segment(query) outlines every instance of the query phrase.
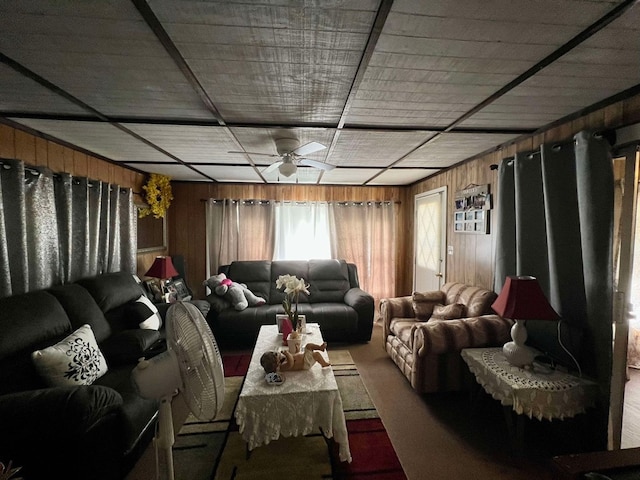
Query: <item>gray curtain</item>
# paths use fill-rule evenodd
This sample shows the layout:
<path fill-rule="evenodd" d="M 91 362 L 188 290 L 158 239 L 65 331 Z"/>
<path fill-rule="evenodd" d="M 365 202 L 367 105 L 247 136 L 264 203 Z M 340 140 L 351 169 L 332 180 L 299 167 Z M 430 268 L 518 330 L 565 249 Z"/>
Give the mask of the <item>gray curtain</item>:
<path fill-rule="evenodd" d="M 217 274 L 219 266 L 227 264 L 235 260 L 263 260 L 272 258 L 274 249 L 274 227 L 275 223 L 274 202 L 257 200 L 234 200 L 228 199 L 222 200 L 208 199 L 206 206 L 207 277 Z"/>
<path fill-rule="evenodd" d="M 22 161 L 1 159 L 0 164 L 0 297 L 49 287 L 55 284 L 72 282 L 82 277 L 104 272 L 121 270 L 135 273 L 137 225 L 131 189 L 122 189 L 116 186 L 74 177 L 66 173 L 54 175 L 49 169 L 38 167 L 26 167 Z"/>
<path fill-rule="evenodd" d="M 499 293 L 507 275 L 532 275 L 537 277 L 550 302 L 563 319 L 561 340 L 577 359 L 584 374 L 597 380 L 603 389 L 602 403 L 608 405 L 611 370 L 613 272 L 612 265 L 614 184 L 612 162 L 608 142 L 587 132 L 579 132 L 572 144 L 544 145 L 539 150 L 517 154 L 515 158 L 504 160 L 499 167 L 495 269 L 494 288 Z M 527 328 L 531 345 L 573 368 L 573 362 L 559 344 L 556 322 L 528 321 Z"/>

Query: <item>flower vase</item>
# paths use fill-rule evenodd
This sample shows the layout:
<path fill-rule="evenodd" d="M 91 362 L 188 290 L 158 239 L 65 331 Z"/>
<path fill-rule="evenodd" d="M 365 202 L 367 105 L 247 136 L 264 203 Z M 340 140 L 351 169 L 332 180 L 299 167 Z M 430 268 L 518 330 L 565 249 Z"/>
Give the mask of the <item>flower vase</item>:
<path fill-rule="evenodd" d="M 289 351 L 293 354 L 301 352 L 302 337 L 297 331 L 291 331 L 287 337 L 287 342 L 289 349 Z"/>
<path fill-rule="evenodd" d="M 288 338 L 289 334 L 293 331 L 292 325 L 288 318 L 287 318 L 282 321 L 282 333 L 283 343 L 282 341 L 283 346 L 287 346 L 288 344 Z"/>

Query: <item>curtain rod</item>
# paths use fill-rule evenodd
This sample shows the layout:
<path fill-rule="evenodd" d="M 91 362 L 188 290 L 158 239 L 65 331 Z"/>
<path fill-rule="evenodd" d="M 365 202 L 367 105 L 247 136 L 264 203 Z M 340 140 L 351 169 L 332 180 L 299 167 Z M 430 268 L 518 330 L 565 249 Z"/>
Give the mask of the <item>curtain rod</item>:
<path fill-rule="evenodd" d="M 77 176 L 69 174 L 71 181 L 75 184 L 80 184 L 79 179 L 87 179 L 87 187 L 93 188 L 95 183 L 98 182 L 106 183 L 111 190 L 115 187 L 120 189 L 120 193 L 126 193 L 128 187 L 123 187 L 119 185 L 110 183 L 95 179 L 91 179 L 87 177 Z M 25 164 L 23 167 L 25 172 L 32 174 L 30 175 L 39 176 L 45 173 L 36 167 L 28 166 Z M 51 171 L 51 176 L 53 179 L 60 180 L 64 177 L 62 174 Z M 0 166 L 5 169 L 10 169 L 13 167 L 0 159 Z M 41 167 L 44 169 L 48 169 L 48 167 Z"/>
<path fill-rule="evenodd" d="M 213 200 L 213 202 L 224 202 L 229 201 L 234 202 L 248 202 L 268 204 L 272 202 L 277 203 L 297 203 L 302 204 L 312 202 L 322 202 L 330 204 L 332 203 L 339 204 L 347 204 L 351 203 L 355 204 L 376 203 L 386 203 L 401 204 L 401 201 L 383 200 L 373 200 L 351 201 L 353 200 L 345 201 L 327 201 L 319 200 L 321 201 L 309 200 L 275 200 L 253 199 L 211 199 L 201 198 L 200 202 L 208 202 L 209 200 Z"/>
<path fill-rule="evenodd" d="M 617 130 L 613 129 L 606 129 L 592 132 L 592 136 L 598 138 L 605 138 L 612 148 L 616 145 L 617 137 Z M 566 140 L 557 142 L 553 142 L 551 147 L 554 151 L 558 151 L 567 146 L 576 144 L 574 139 L 569 140 Z M 529 152 L 517 152 L 520 153 L 527 153 L 530 159 L 533 155 L 538 155 L 541 153 L 539 147 L 545 143 L 541 143 L 536 149 Z M 490 170 L 497 170 L 499 166 L 496 164 L 490 164 Z M 515 159 L 515 156 L 504 157 L 503 160 L 511 161 Z"/>

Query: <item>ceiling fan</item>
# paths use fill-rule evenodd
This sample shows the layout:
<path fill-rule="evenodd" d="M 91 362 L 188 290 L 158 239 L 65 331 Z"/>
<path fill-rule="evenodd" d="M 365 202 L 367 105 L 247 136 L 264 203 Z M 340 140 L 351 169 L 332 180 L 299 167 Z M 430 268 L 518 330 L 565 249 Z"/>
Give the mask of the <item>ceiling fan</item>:
<path fill-rule="evenodd" d="M 325 146 L 317 142 L 311 142 L 298 147 L 298 140 L 294 138 L 281 138 L 275 140 L 276 147 L 278 155 L 252 152 L 231 151 L 227 153 L 244 153 L 252 155 L 263 155 L 273 157 L 280 157 L 280 160 L 276 161 L 266 168 L 262 173 L 267 174 L 277 169 L 283 176 L 288 177 L 296 173 L 298 165 L 303 165 L 321 169 L 327 171 L 334 169 L 336 166 L 322 162 L 306 158 L 303 156 L 325 149 Z"/>

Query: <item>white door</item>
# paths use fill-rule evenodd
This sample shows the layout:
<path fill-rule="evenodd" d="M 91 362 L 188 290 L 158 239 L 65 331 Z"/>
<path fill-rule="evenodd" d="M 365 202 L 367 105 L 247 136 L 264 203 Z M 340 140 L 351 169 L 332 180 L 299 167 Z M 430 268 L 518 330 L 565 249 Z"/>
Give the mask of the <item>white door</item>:
<path fill-rule="evenodd" d="M 632 423 L 623 422 L 624 400 L 627 375 L 627 359 L 630 325 L 630 316 L 633 320 L 632 329 L 638 329 L 638 303 L 640 299 L 636 293 L 640 277 L 634 267 L 639 264 L 637 258 L 640 253 L 635 247 L 640 239 L 636 238 L 638 190 L 638 155 L 634 146 L 621 153 L 623 157 L 614 159 L 614 170 L 616 182 L 616 190 L 614 213 L 614 279 L 617 287 L 614 291 L 613 332 L 613 360 L 610 399 L 609 432 L 608 448 L 613 449 L 635 447 L 639 445 L 628 445 L 629 440 L 625 440 L 625 436 L 630 439 L 637 438 L 638 432 L 623 432 L 623 423 L 625 423 L 625 428 L 637 430 L 637 426 Z"/>
<path fill-rule="evenodd" d="M 438 290 L 444 282 L 445 272 L 446 224 L 446 206 L 447 190 L 445 186 L 440 188 L 415 196 L 414 215 L 414 291 L 424 292 Z"/>

